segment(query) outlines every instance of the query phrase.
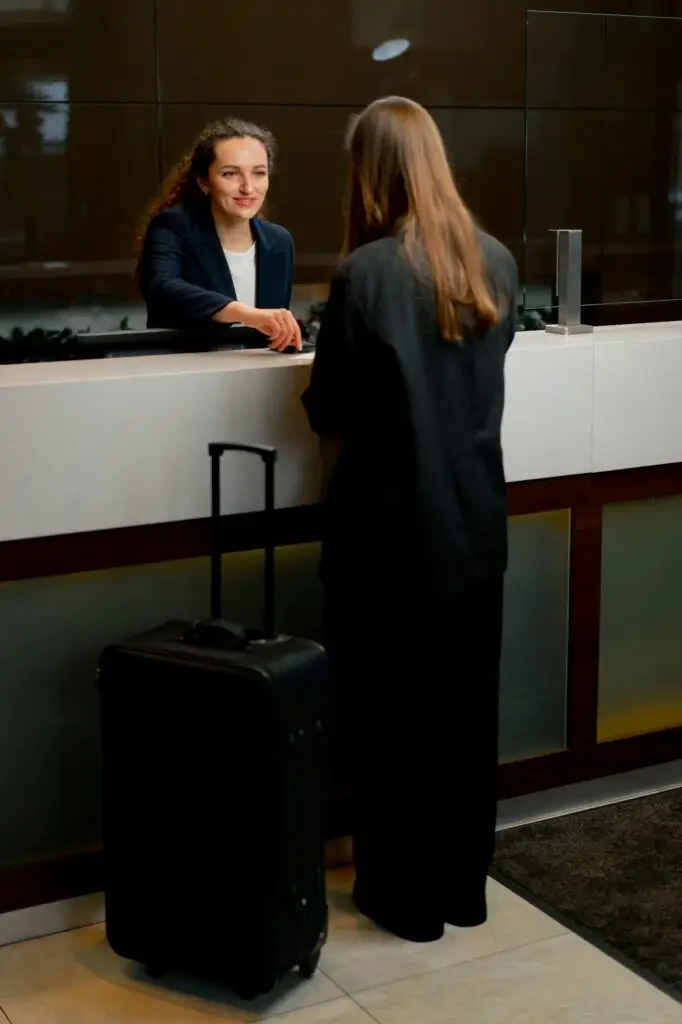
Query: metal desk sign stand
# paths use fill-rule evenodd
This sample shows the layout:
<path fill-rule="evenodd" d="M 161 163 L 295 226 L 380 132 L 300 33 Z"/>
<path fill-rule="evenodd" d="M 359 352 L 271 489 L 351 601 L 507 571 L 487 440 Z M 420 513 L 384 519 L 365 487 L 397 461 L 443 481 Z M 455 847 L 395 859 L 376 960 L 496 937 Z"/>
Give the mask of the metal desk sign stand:
<path fill-rule="evenodd" d="M 566 335 L 585 334 L 593 332 L 592 326 L 581 323 L 581 296 L 582 230 L 572 229 L 557 229 L 556 233 L 557 239 L 557 263 L 556 274 L 558 305 L 558 322 L 544 327 L 547 333 Z"/>

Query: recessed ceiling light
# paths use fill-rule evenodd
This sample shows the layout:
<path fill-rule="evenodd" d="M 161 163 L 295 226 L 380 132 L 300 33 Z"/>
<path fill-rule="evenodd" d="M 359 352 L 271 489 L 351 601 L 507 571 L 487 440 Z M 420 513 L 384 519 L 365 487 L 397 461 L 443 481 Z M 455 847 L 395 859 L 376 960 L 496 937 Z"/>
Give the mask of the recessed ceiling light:
<path fill-rule="evenodd" d="M 381 62 L 391 60 L 403 55 L 410 47 L 410 41 L 403 38 L 398 38 L 385 41 L 376 47 L 371 55 L 374 61 Z"/>

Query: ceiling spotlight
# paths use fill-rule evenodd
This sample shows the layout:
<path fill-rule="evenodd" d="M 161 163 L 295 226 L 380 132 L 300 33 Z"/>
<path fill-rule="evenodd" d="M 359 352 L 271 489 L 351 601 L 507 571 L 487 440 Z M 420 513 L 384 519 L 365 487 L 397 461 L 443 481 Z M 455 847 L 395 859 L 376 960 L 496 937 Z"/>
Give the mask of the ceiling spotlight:
<path fill-rule="evenodd" d="M 372 59 L 378 62 L 383 62 L 391 60 L 401 56 L 410 48 L 410 41 L 403 38 L 398 38 L 385 41 L 379 45 L 373 50 Z"/>

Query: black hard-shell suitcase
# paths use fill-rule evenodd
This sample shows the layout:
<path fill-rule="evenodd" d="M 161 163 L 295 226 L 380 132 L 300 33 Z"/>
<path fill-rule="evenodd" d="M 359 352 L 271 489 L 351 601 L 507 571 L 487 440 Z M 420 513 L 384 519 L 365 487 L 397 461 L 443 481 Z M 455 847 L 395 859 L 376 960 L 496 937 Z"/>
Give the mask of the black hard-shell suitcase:
<path fill-rule="evenodd" d="M 324 649 L 312 641 L 277 635 L 274 629 L 274 550 L 272 536 L 275 449 L 212 443 L 212 527 L 211 620 L 205 623 L 171 622 L 102 653 L 99 668 L 103 771 L 103 838 L 107 877 L 105 897 L 107 938 L 115 953 L 144 964 L 153 977 L 173 968 L 222 981 L 247 1000 L 270 991 L 285 974 L 297 968 L 305 978 L 314 974 L 327 931 L 321 811 L 324 785 L 325 733 L 328 696 L 327 663 Z M 220 459 L 227 450 L 254 452 L 264 461 L 266 475 L 265 630 L 247 630 L 221 620 L 220 497 Z"/>

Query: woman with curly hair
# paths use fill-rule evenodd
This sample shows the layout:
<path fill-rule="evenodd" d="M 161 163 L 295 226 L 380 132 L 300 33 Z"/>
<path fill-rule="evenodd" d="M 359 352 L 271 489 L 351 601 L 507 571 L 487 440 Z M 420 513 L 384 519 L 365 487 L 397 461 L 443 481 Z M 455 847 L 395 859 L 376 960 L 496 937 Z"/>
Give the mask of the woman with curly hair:
<path fill-rule="evenodd" d="M 262 218 L 276 153 L 275 138 L 263 127 L 233 118 L 213 122 L 202 131 L 189 153 L 173 168 L 145 216 L 138 237 L 138 262 L 136 276 L 148 310 L 147 327 L 189 329 L 217 324 L 242 324 L 259 331 L 275 350 L 302 346 L 299 325 L 289 309 L 293 281 L 295 244 L 288 230 Z"/>

